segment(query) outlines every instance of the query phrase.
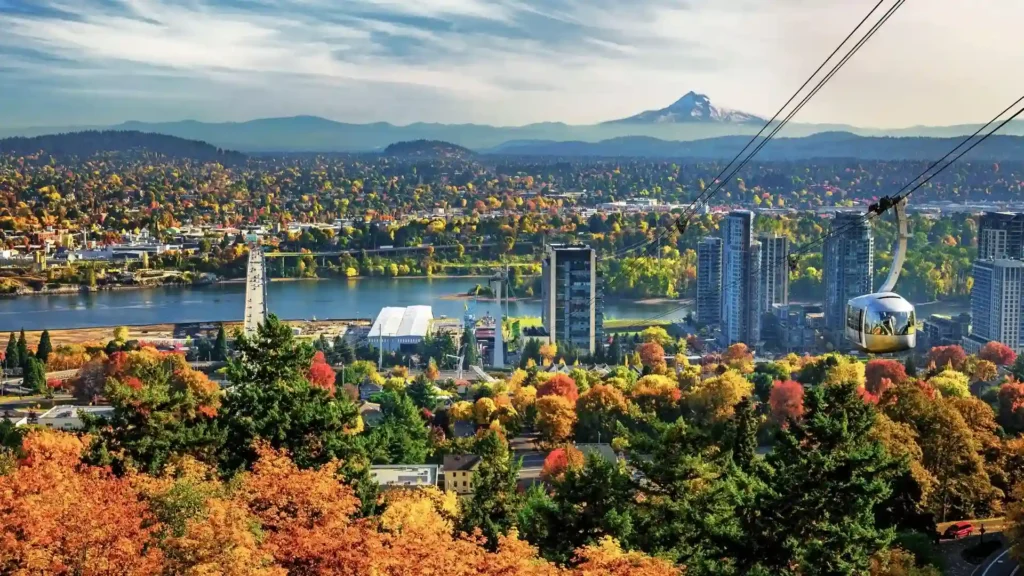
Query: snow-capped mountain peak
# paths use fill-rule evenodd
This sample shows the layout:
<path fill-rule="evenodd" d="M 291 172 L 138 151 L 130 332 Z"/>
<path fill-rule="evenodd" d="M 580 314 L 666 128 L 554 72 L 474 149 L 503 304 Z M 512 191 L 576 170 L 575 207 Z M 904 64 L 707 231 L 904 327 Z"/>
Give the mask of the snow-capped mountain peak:
<path fill-rule="evenodd" d="M 641 123 L 645 124 L 666 123 L 700 123 L 704 122 L 721 123 L 761 123 L 763 119 L 747 113 L 714 106 L 706 95 L 701 94 L 691 91 L 666 108 L 655 110 L 649 110 L 627 118 L 611 121 L 615 123 Z"/>

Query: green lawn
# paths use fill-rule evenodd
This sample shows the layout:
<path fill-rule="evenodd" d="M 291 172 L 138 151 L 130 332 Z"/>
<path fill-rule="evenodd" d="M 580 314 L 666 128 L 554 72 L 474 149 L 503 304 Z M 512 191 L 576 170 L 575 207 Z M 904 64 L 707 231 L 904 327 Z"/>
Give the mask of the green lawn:
<path fill-rule="evenodd" d="M 608 319 L 604 321 L 604 329 L 609 332 L 638 332 L 652 326 L 666 326 L 672 323 L 666 320 L 634 319 Z"/>

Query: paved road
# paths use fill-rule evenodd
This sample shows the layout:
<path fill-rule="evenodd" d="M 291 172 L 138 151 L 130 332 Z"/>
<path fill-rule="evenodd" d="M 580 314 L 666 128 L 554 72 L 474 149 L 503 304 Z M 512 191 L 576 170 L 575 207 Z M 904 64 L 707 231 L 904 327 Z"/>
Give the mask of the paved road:
<path fill-rule="evenodd" d="M 995 555 L 974 573 L 978 576 L 1019 576 L 1023 573 L 1020 564 L 1010 557 L 1010 549 L 1005 549 Z"/>

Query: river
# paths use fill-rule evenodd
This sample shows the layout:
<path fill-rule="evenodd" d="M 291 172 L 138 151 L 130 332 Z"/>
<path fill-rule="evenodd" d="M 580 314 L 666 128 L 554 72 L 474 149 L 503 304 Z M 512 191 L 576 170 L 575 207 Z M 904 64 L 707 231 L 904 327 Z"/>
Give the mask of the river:
<path fill-rule="evenodd" d="M 189 322 L 242 320 L 245 283 L 226 283 L 199 287 L 162 287 L 66 295 L 27 296 L 0 300 L 0 331 L 80 328 Z M 465 301 L 477 317 L 497 313 L 497 303 L 445 298 L 454 294 L 464 293 L 477 284 L 486 282 L 481 278 L 373 278 L 346 280 L 271 282 L 268 287 L 269 311 L 284 319 L 311 319 L 372 318 L 385 306 L 431 305 L 435 316 L 463 317 Z M 625 301 L 608 301 L 605 306 L 605 317 L 609 319 L 659 317 L 670 320 L 683 318 L 690 309 L 671 302 L 650 304 Z M 508 304 L 511 316 L 540 316 L 540 301 L 533 299 Z"/>

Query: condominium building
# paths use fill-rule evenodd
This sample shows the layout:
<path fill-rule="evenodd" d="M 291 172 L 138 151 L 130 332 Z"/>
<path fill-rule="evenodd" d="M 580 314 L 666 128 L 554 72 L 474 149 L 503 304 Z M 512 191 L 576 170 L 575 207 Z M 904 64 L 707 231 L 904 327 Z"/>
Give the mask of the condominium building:
<path fill-rule="evenodd" d="M 832 233 L 826 237 L 824 248 L 824 300 L 825 324 L 833 343 L 845 343 L 846 305 L 851 298 L 871 293 L 873 286 L 873 257 L 874 239 L 869 223 L 861 214 L 847 213 L 836 213 L 831 226 Z"/>
<path fill-rule="evenodd" d="M 724 346 L 741 341 L 752 348 L 757 347 L 760 337 L 761 308 L 760 287 L 762 248 L 760 243 L 753 240 L 753 229 L 754 213 L 744 210 L 729 212 L 722 224 L 723 257 L 722 276 L 721 339 Z"/>
<path fill-rule="evenodd" d="M 722 260 L 723 256 L 722 239 L 717 237 L 706 237 L 699 242 L 697 248 L 697 283 L 696 304 L 697 321 L 702 324 L 709 325 L 717 325 L 721 318 L 722 296 Z"/>
<path fill-rule="evenodd" d="M 774 305 L 787 305 L 789 301 L 789 268 L 788 264 L 789 246 L 789 239 L 783 235 L 759 235 L 758 240 L 761 245 L 761 287 L 760 291 L 761 303 L 761 313 L 772 313 Z"/>
<path fill-rule="evenodd" d="M 982 260 L 1010 259 L 1017 260 L 1024 258 L 1024 214 L 1004 212 L 986 212 L 979 218 L 978 241 L 978 258 Z"/>
<path fill-rule="evenodd" d="M 542 321 L 552 343 L 568 342 L 592 354 L 596 349 L 597 342 L 603 338 L 603 317 L 601 277 L 597 269 L 595 251 L 587 245 L 548 245 L 542 265 Z"/>
<path fill-rule="evenodd" d="M 1001 342 L 1018 352 L 1022 352 L 1021 329 L 1022 315 L 1021 311 L 1022 283 L 1024 279 L 1024 262 L 1016 260 L 998 259 L 976 261 L 973 268 L 974 283 L 971 294 L 971 334 L 964 338 L 963 345 L 968 352 L 975 353 L 988 342 L 993 341 Z"/>

